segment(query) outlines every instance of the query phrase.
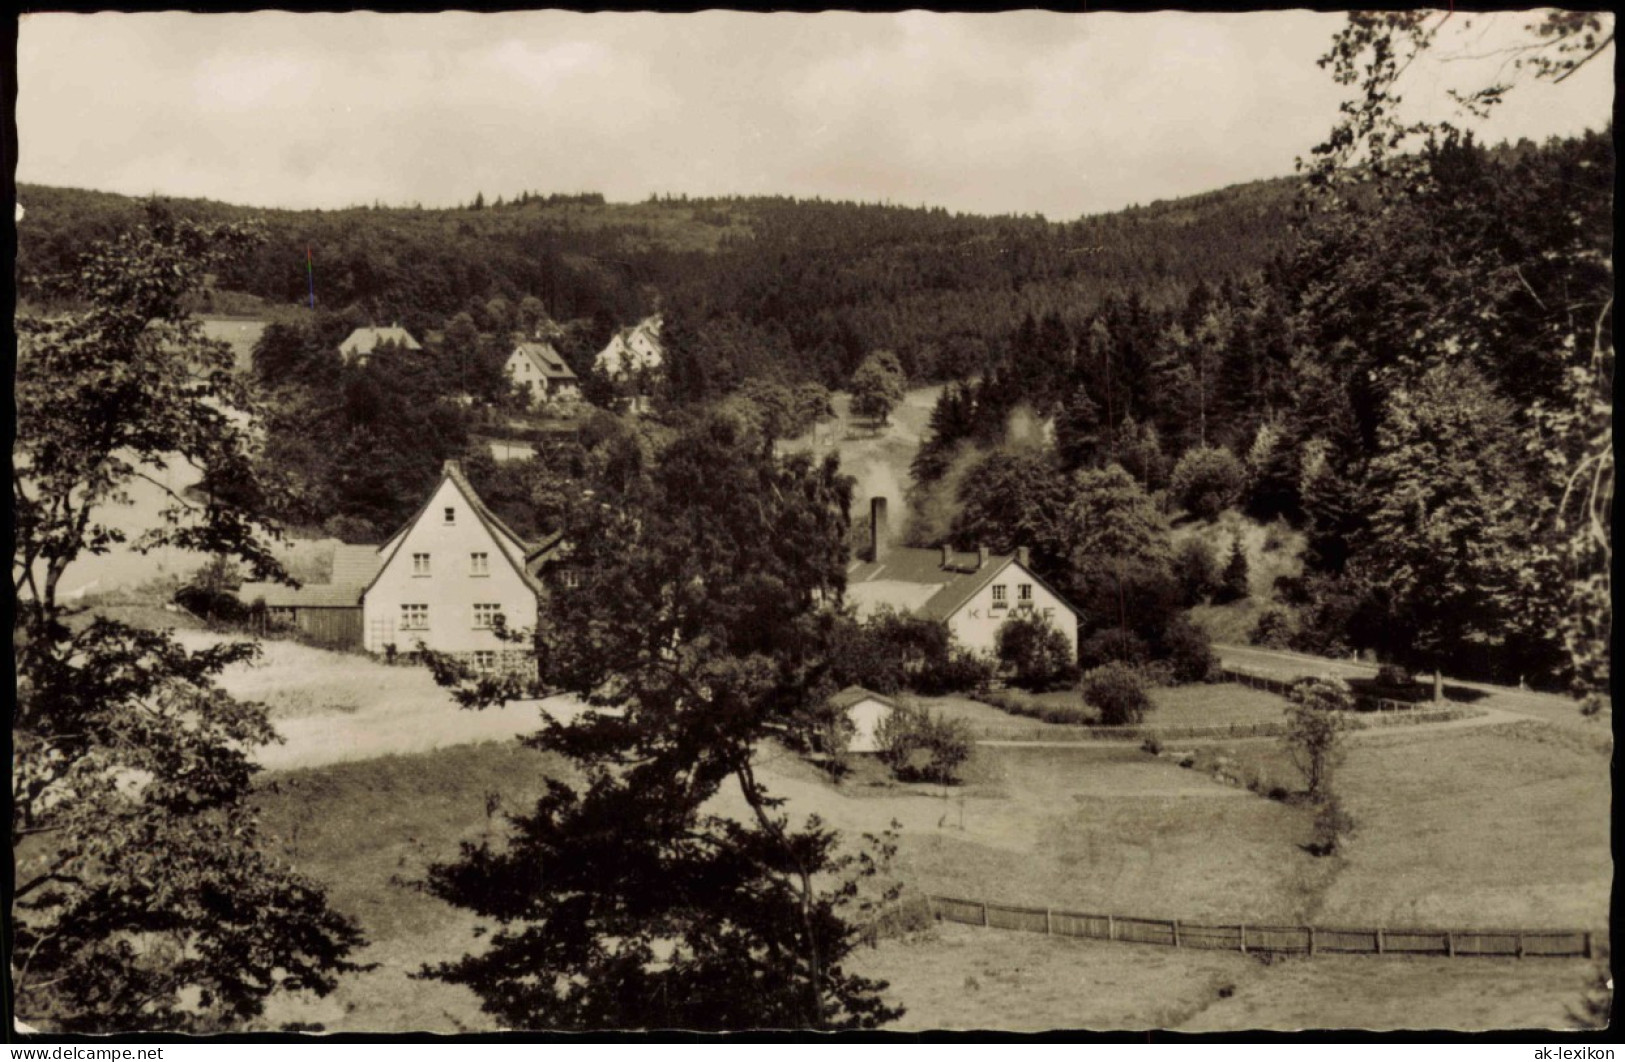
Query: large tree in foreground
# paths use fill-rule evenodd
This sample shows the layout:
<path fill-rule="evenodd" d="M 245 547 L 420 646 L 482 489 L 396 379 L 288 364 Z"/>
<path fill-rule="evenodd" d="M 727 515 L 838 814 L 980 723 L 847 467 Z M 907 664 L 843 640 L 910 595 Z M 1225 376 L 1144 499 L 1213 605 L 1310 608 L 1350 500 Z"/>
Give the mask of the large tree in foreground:
<path fill-rule="evenodd" d="M 249 408 L 225 345 L 208 341 L 181 309 L 181 299 L 221 257 L 245 243 L 245 232 L 172 220 L 155 206 L 147 225 L 89 253 L 61 293 L 86 309 L 45 319 L 21 318 L 16 388 L 18 431 L 13 457 L 16 706 L 13 714 L 12 847 L 15 864 L 10 959 L 19 1017 L 41 1028 L 78 1032 L 238 1029 L 261 1014 L 268 995 L 280 989 L 330 992 L 360 937 L 352 922 L 330 910 L 320 889 L 264 852 L 249 803 L 253 748 L 274 739 L 263 706 L 232 701 L 213 682 L 224 667 L 252 656 L 253 646 L 228 644 L 190 653 L 165 632 L 143 631 L 103 618 L 81 623 L 60 595 L 63 575 L 78 558 L 108 552 L 126 536 L 104 520 L 133 484 L 178 461 L 202 470 L 211 498 L 197 505 L 173 493 L 164 523 L 128 545 L 145 550 L 166 546 L 237 557 L 263 577 L 281 574 L 242 503 L 263 493 L 252 472 L 251 441 L 239 419 Z"/>
<path fill-rule="evenodd" d="M 826 644 L 843 586 L 850 483 L 832 458 L 818 464 L 805 454 L 777 460 L 732 416 L 714 412 L 653 447 L 629 437 L 606 444 L 615 454 L 564 514 L 563 529 L 580 585 L 546 600 L 534 638 L 544 684 L 584 698 L 592 710 L 567 722 L 549 721 L 528 743 L 566 755 L 580 771 L 573 783 L 558 781 L 499 845 L 466 846 L 459 861 L 431 869 L 431 891 L 500 925 L 479 951 L 425 973 L 472 988 L 488 1012 L 510 1028 L 850 1028 L 875 1026 L 897 1014 L 877 997 L 883 985 L 848 973 L 841 963 L 860 937 L 849 917 L 866 864 L 838 854 L 835 835 L 814 817 L 795 829 L 756 773 L 756 747 L 770 734 L 802 726 L 829 691 Z M 493 703 L 519 692 L 489 682 L 463 689 L 469 705 Z"/>

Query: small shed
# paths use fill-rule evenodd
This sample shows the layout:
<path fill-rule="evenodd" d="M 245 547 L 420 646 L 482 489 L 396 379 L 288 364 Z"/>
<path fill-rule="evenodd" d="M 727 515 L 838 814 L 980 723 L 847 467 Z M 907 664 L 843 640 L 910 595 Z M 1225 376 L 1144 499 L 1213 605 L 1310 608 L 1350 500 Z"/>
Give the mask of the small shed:
<path fill-rule="evenodd" d="M 889 717 L 898 707 L 897 703 L 887 697 L 858 686 L 850 686 L 833 696 L 830 703 L 835 709 L 844 711 L 853 724 L 854 730 L 847 747 L 848 752 L 861 753 L 873 753 L 879 751 L 878 731 L 882 721 Z"/>

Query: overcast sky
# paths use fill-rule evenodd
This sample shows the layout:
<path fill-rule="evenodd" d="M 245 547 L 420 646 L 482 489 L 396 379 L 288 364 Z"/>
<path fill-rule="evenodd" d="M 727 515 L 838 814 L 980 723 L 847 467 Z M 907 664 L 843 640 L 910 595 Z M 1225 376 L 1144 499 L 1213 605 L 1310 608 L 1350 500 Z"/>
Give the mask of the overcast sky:
<path fill-rule="evenodd" d="M 983 213 L 1040 213 L 1059 220 L 1287 173 L 1331 125 L 1342 90 L 1315 64 L 1342 18 L 1318 13 L 1070 15 L 1026 11 L 1000 14 L 575 14 L 42 14 L 23 17 L 19 41 L 19 181 L 133 193 L 199 196 L 252 205 L 327 208 L 379 201 L 440 206 L 523 191 L 600 191 L 612 200 L 644 200 L 651 192 L 790 195 L 934 205 Z M 1520 87 L 1495 121 L 1492 138 L 1561 134 L 1603 126 L 1612 107 L 1612 54 L 1559 87 Z M 1483 73 L 1493 58 L 1415 69 L 1413 98 L 1441 99 L 1440 87 Z M 1482 54 L 1528 18 L 1507 14 L 1460 39 L 1457 54 Z"/>

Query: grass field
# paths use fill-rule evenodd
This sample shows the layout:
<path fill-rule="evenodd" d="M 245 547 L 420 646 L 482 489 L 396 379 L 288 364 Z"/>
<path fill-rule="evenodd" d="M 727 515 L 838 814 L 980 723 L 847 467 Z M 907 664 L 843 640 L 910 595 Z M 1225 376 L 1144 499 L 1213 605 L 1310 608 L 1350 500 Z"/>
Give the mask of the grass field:
<path fill-rule="evenodd" d="M 926 1029 L 1037 1031 L 1052 1029 L 1127 1030 L 1164 1029 L 1185 1032 L 1233 1032 L 1245 1030 L 1575 1028 L 1569 1009 L 1578 1001 L 1592 972 L 1585 960 L 1545 960 L 1538 962 L 1471 962 L 1443 959 L 1381 959 L 1330 956 L 1265 962 L 1241 954 L 1072 940 L 943 924 L 934 933 L 910 940 L 887 940 L 852 957 L 854 971 L 891 981 L 890 997 L 907 1009 L 896 1030 Z"/>
<path fill-rule="evenodd" d="M 1463 787 L 1475 771 L 1498 765 L 1474 752 L 1459 771 L 1434 771 L 1432 786 L 1458 805 L 1448 812 L 1436 801 L 1410 810 L 1416 829 L 1438 829 L 1437 815 L 1462 816 L 1455 831 L 1431 841 L 1432 864 L 1476 878 L 1479 892 L 1404 878 L 1402 865 L 1418 840 L 1374 811 L 1375 792 L 1408 765 L 1392 750 L 1372 748 L 1393 766 L 1346 767 L 1344 783 L 1368 817 L 1368 832 L 1345 860 L 1315 860 L 1297 849 L 1297 811 L 1149 758 L 1098 757 L 1051 749 L 1001 750 L 969 799 L 963 831 L 931 787 L 863 785 L 832 790 L 800 761 L 770 759 L 759 772 L 799 812 L 814 795 L 825 818 L 845 832 L 905 821 L 898 876 L 933 891 L 1133 913 L 1258 920 L 1310 913 L 1320 902 L 1320 920 L 1359 921 L 1384 913 L 1373 902 L 1402 903 L 1411 888 L 1437 890 L 1437 922 L 1472 922 L 1486 890 L 1531 890 L 1523 921 L 1564 925 L 1605 911 L 1608 867 L 1597 863 L 1596 843 L 1545 822 L 1516 821 L 1518 860 L 1493 858 L 1506 839 L 1505 822 L 1464 814 L 1492 783 Z M 1240 955 L 1089 942 L 945 925 L 918 938 L 889 941 L 853 956 L 854 969 L 892 981 L 891 997 L 911 1011 L 899 1028 L 1386 1028 L 1563 1026 L 1590 967 L 1580 960 L 1493 961 L 1324 957 L 1269 963 Z M 259 800 L 275 844 L 304 871 L 329 884 L 335 904 L 360 918 L 373 944 L 363 958 L 380 968 L 348 979 L 330 1000 L 279 1003 L 273 1021 L 321 1021 L 329 1030 L 486 1029 L 473 997 L 457 988 L 408 976 L 422 963 L 454 958 L 472 946 L 475 920 L 410 888 L 430 862 L 453 857 L 458 842 L 502 827 L 486 814 L 486 795 L 500 792 L 504 810 L 525 806 L 561 764 L 510 743 L 495 743 L 268 776 Z M 1532 918 L 1543 890 L 1571 873 L 1580 880 L 1566 919 Z M 1578 818 L 1606 810 L 1606 762 L 1599 786 L 1567 793 Z M 1520 770 L 1523 775 L 1571 771 L 1579 751 L 1553 745 L 1549 762 Z M 1555 870 L 1548 849 L 1581 856 L 1570 871 Z M 1522 738 L 1475 734 L 1471 740 L 1522 744 Z"/>
<path fill-rule="evenodd" d="M 1287 701 L 1277 695 L 1231 683 L 1210 683 L 1156 688 L 1150 691 L 1153 708 L 1145 717 L 1144 726 L 1177 727 L 1272 722 L 1281 718 Z M 1066 708 L 1082 712 L 1085 722 L 1098 723 L 1098 712 L 1084 702 L 1080 692 L 1073 689 L 1034 694 L 1010 688 L 1001 695 L 1040 705 Z M 977 724 L 1040 724 L 1038 720 L 984 705 L 993 716 L 974 715 L 955 702 L 942 709 Z M 944 698 L 943 701 L 954 702 L 964 699 Z"/>
<path fill-rule="evenodd" d="M 980 747 L 959 789 L 897 783 L 871 763 L 838 786 L 793 753 L 763 747 L 757 772 L 794 818 L 814 812 L 848 837 L 902 823 L 895 877 L 919 889 L 970 898 L 1189 920 L 1451 927 L 1606 928 L 1612 870 L 1609 847 L 1609 744 L 1593 735 L 1531 720 L 1458 729 L 1358 734 L 1335 781 L 1360 830 L 1339 857 L 1317 858 L 1305 852 L 1311 813 L 1128 747 Z M 291 729 L 290 766 L 335 744 L 352 756 L 428 738 L 439 750 L 267 774 L 259 798 L 278 849 L 331 888 L 335 904 L 360 918 L 372 944 L 364 959 L 381 964 L 323 1001 L 279 1004 L 273 1020 L 318 1022 L 333 1030 L 461 1030 L 487 1027 L 468 992 L 408 976 L 423 963 L 455 958 L 473 945 L 474 920 L 410 888 L 430 862 L 454 857 L 459 842 L 502 827 L 487 811 L 487 796 L 498 794 L 503 810 L 526 806 L 561 764 L 506 741 L 469 744 L 502 728 L 531 729 L 535 716 L 458 713 L 423 672 L 285 643 L 271 643 L 261 668 L 233 670 L 227 687 L 274 702 L 280 726 Z M 1383 1028 L 1557 1026 L 1578 999 L 1589 968 L 1583 961 L 1405 960 L 1328 956 L 1268 964 L 1238 955 L 1099 943 L 945 926 L 918 939 L 885 942 L 854 957 L 855 967 L 893 981 L 892 997 L 911 1008 L 903 1027 L 1289 1029 L 1311 1025 Z M 1213 744 L 1241 770 L 1295 788 L 1299 781 L 1276 741 Z M 1169 712 L 1212 712 L 1214 695 L 1252 692 L 1217 685 L 1183 690 Z M 938 698 L 931 706 L 969 719 L 1008 716 L 976 702 Z M 726 788 L 707 810 L 744 815 L 743 801 Z"/>

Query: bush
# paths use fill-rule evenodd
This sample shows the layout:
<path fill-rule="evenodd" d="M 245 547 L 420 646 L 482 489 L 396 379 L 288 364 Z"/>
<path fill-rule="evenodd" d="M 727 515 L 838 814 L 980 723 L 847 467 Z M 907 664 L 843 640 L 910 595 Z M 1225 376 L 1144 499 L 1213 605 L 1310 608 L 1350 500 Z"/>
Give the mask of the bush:
<path fill-rule="evenodd" d="M 983 690 L 989 685 L 997 670 L 994 660 L 986 655 L 955 647 L 950 651 L 945 662 L 936 669 L 923 671 L 913 677 L 913 688 L 923 694 L 930 696 Z"/>
<path fill-rule="evenodd" d="M 1149 657 L 1149 648 L 1144 640 L 1132 632 L 1114 628 L 1106 628 L 1092 634 L 1080 644 L 1079 659 L 1085 667 L 1096 667 L 1113 662 L 1134 665 L 1142 664 Z"/>
<path fill-rule="evenodd" d="M 1179 583 L 1183 604 L 1187 607 L 1205 602 L 1218 589 L 1218 563 L 1211 547 L 1204 539 L 1194 535 L 1183 540 L 1176 550 L 1173 563 L 1175 575 Z"/>
<path fill-rule="evenodd" d="M 1106 664 L 1089 672 L 1083 677 L 1082 688 L 1084 700 L 1099 711 L 1101 722 L 1107 725 L 1135 725 L 1140 723 L 1152 706 L 1144 680 L 1136 670 L 1124 664 L 1115 662 Z"/>
<path fill-rule="evenodd" d="M 1337 853 L 1342 845 L 1355 831 L 1355 820 L 1343 807 L 1337 796 L 1329 796 L 1319 807 L 1314 820 L 1312 839 L 1307 849 L 1316 856 L 1329 856 Z"/>
<path fill-rule="evenodd" d="M 947 785 L 958 784 L 960 769 L 969 758 L 974 748 L 974 739 L 968 725 L 962 720 L 946 718 L 912 706 L 900 706 L 882 720 L 877 730 L 878 755 L 900 781 L 924 781 Z"/>
<path fill-rule="evenodd" d="M 219 588 L 193 584 L 179 588 L 174 594 L 172 600 L 199 618 L 211 623 L 237 624 L 246 621 L 250 614 L 250 608 L 239 600 L 232 592 Z"/>
<path fill-rule="evenodd" d="M 1348 685 L 1341 678 L 1300 678 L 1288 692 L 1288 728 L 1283 740 L 1294 763 L 1305 777 L 1307 797 L 1321 802 L 1329 797 L 1332 771 L 1345 753 L 1340 733 L 1348 727 L 1346 713 L 1354 707 L 1354 697 Z"/>
<path fill-rule="evenodd" d="M 1200 447 L 1188 451 L 1181 457 L 1173 472 L 1170 488 L 1172 496 L 1192 515 L 1204 519 L 1214 519 L 1239 500 L 1246 483 L 1245 469 L 1241 461 L 1227 449 L 1216 447 Z"/>
<path fill-rule="evenodd" d="M 997 633 L 997 655 L 999 660 L 1012 671 L 1014 684 L 1030 690 L 1045 691 L 1070 685 L 1078 676 L 1072 648 L 1065 635 L 1045 616 L 1035 614 L 1010 619 L 1001 625 Z"/>
<path fill-rule="evenodd" d="M 1249 565 L 1241 537 L 1238 533 L 1233 539 L 1230 555 L 1220 578 L 1220 584 L 1215 597 L 1216 602 L 1222 604 L 1247 598 L 1250 594 L 1249 575 Z"/>
<path fill-rule="evenodd" d="M 1385 663 L 1379 667 L 1376 677 L 1376 682 L 1379 686 L 1390 687 L 1408 687 L 1414 684 L 1414 678 L 1410 670 L 1401 665 L 1389 663 Z"/>
<path fill-rule="evenodd" d="M 1219 660 L 1213 649 L 1208 634 L 1185 615 L 1177 615 L 1164 633 L 1164 646 L 1172 684 L 1182 684 L 1210 681 L 1219 668 Z"/>
<path fill-rule="evenodd" d="M 1290 648 L 1294 640 L 1296 626 L 1291 612 L 1279 606 L 1272 606 L 1262 611 L 1249 637 L 1249 642 L 1254 645 L 1281 649 Z"/>
<path fill-rule="evenodd" d="M 977 694 L 977 699 L 1011 714 L 1032 718 L 1055 725 L 1088 725 L 1094 721 L 1094 715 L 1080 704 L 1076 706 L 1048 704 L 1032 700 L 1029 696 L 1018 691 L 986 691 Z"/>

